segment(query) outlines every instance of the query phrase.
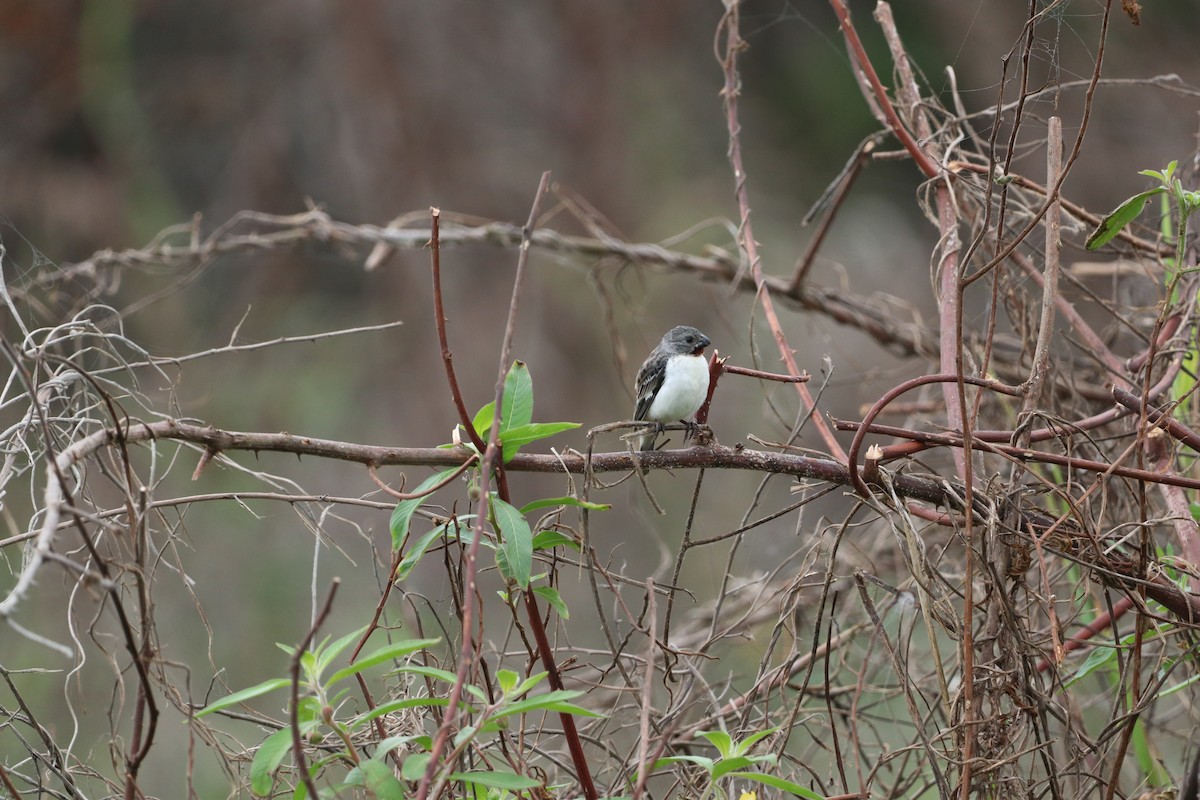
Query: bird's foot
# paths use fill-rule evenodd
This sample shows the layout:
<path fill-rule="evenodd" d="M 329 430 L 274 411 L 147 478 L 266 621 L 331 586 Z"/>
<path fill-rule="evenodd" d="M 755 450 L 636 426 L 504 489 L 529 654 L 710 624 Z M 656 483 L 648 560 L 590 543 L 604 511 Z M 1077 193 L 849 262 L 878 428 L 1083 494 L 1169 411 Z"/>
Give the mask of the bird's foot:
<path fill-rule="evenodd" d="M 700 446 L 705 446 L 711 444 L 715 439 L 709 426 L 692 421 L 681 421 L 685 427 L 684 436 L 684 442 L 694 439 L 696 444 Z"/>

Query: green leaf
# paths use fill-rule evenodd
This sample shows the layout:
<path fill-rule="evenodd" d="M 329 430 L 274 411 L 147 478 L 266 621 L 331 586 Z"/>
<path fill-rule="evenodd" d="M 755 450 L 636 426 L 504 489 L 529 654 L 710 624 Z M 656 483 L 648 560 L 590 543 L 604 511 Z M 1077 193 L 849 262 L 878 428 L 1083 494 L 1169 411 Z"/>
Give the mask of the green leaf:
<path fill-rule="evenodd" d="M 560 617 L 565 620 L 569 619 L 569 610 L 557 589 L 547 586 L 533 587 L 533 592 L 547 601 Z"/>
<path fill-rule="evenodd" d="M 569 547 L 577 551 L 581 551 L 581 546 L 576 540 L 571 537 L 554 530 L 541 530 L 533 536 L 532 545 L 534 550 L 546 550 L 561 545 Z"/>
<path fill-rule="evenodd" d="M 1165 192 L 1166 188 L 1160 187 L 1139 193 L 1126 200 L 1103 219 L 1086 241 L 1085 246 L 1089 251 L 1098 249 L 1113 239 L 1127 225 L 1135 219 L 1142 211 L 1148 199 L 1154 196 Z"/>
<path fill-rule="evenodd" d="M 738 771 L 762 763 L 774 764 L 776 757 L 772 754 L 767 754 L 760 756 L 731 756 L 716 763 L 712 773 L 711 780 L 715 782 L 731 772 Z"/>
<path fill-rule="evenodd" d="M 494 419 L 494 400 L 483 406 L 476 414 L 472 422 L 472 426 L 479 437 L 486 442 L 489 435 L 491 426 Z"/>
<path fill-rule="evenodd" d="M 398 674 L 414 674 L 428 677 L 453 685 L 457 680 L 457 675 L 453 672 L 434 667 L 409 664 L 394 671 Z M 478 700 L 484 703 L 489 702 L 487 695 L 478 686 L 468 683 L 463 687 L 466 691 Z"/>
<path fill-rule="evenodd" d="M 496 673 L 496 678 L 501 690 L 502 694 L 508 695 L 512 689 L 516 686 L 520 676 L 515 671 L 507 669 L 498 669 Z"/>
<path fill-rule="evenodd" d="M 376 718 L 400 710 L 421 707 L 444 707 L 448 705 L 448 698 L 440 697 L 411 697 L 389 702 L 378 706 L 366 714 L 355 718 L 350 727 L 356 729 Z"/>
<path fill-rule="evenodd" d="M 423 776 L 432 753 L 415 753 L 408 756 L 401 765 L 401 774 L 404 779 L 410 781 L 419 781 Z"/>
<path fill-rule="evenodd" d="M 503 458 L 505 463 L 509 462 L 516 454 L 521 446 L 542 439 L 550 437 L 564 431 L 580 427 L 580 423 L 568 422 L 553 422 L 549 423 L 529 423 L 500 432 L 503 445 Z"/>
<path fill-rule="evenodd" d="M 535 711 L 546 711 L 598 718 L 605 715 L 590 710 L 567 701 L 579 696 L 584 693 L 574 690 L 556 690 L 545 694 L 532 697 L 503 706 L 492 719 L 498 719 L 519 714 L 528 713 Z"/>
<path fill-rule="evenodd" d="M 520 508 L 521 514 L 527 514 L 531 511 L 547 507 L 565 506 L 580 507 L 598 511 L 611 509 L 611 504 L 594 503 L 569 496 L 546 498 L 530 502 Z"/>
<path fill-rule="evenodd" d="M 1165 697 L 1190 686 L 1200 680 L 1200 674 L 1196 674 L 1170 687 L 1158 692 L 1157 697 Z"/>
<path fill-rule="evenodd" d="M 299 661 L 301 670 L 308 680 L 315 682 L 317 675 L 316 668 L 316 656 L 314 652 L 310 651 L 306 651 L 300 654 Z"/>
<path fill-rule="evenodd" d="M 1065 682 L 1065 686 L 1070 686 L 1096 670 L 1110 663 L 1115 659 L 1117 652 L 1115 647 L 1095 647 L 1072 677 Z"/>
<path fill-rule="evenodd" d="M 265 797 L 270 795 L 274 782 L 274 774 L 292 747 L 292 729 L 288 727 L 279 730 L 267 737 L 259 746 L 254 756 L 250 770 L 251 789 L 254 796 Z"/>
<path fill-rule="evenodd" d="M 316 675 L 321 675 L 336 656 L 348 646 L 360 638 L 366 630 L 365 626 L 343 636 L 327 647 L 322 647 L 316 658 Z"/>
<path fill-rule="evenodd" d="M 357 768 L 362 773 L 366 788 L 381 800 L 405 800 L 406 797 L 404 787 L 395 777 L 390 766 L 383 762 L 372 759 L 361 761 Z"/>
<path fill-rule="evenodd" d="M 491 508 L 502 541 L 497 554 L 497 565 L 505 578 L 513 582 L 522 590 L 528 588 L 532 571 L 532 530 L 520 511 L 493 494 L 491 498 Z"/>
<path fill-rule="evenodd" d="M 733 741 L 729 734 L 723 731 L 717 730 L 711 731 L 698 731 L 694 736 L 704 738 L 710 742 L 720 753 L 722 757 L 729 757 L 733 752 Z"/>
<path fill-rule="evenodd" d="M 307 695 L 299 699 L 297 710 L 297 717 L 302 726 L 319 724 L 322 720 L 322 703 L 315 695 Z"/>
<path fill-rule="evenodd" d="M 824 800 L 823 796 L 801 785 L 769 774 L 754 772 L 736 772 L 730 774 L 729 777 L 748 779 L 771 787 L 785 791 L 807 800 Z"/>
<path fill-rule="evenodd" d="M 254 686 L 233 693 L 216 701 L 197 712 L 195 716 L 198 718 L 238 704 L 258 696 L 277 689 L 290 686 L 291 682 L 289 679 L 278 678 L 269 680 Z"/>
<path fill-rule="evenodd" d="M 651 768 L 651 773 L 662 766 L 677 763 L 691 763 L 703 767 L 710 775 L 712 771 L 714 762 L 712 759 L 705 757 L 693 755 L 682 755 L 661 758 L 655 761 Z"/>
<path fill-rule="evenodd" d="M 774 727 L 757 732 L 736 743 L 732 751 L 733 755 L 744 756 L 752 748 L 754 744 L 778 731 L 780 727 Z"/>
<path fill-rule="evenodd" d="M 1138 174 L 1149 177 L 1155 178 L 1165 184 L 1169 183 L 1175 172 L 1178 164 L 1177 160 L 1171 160 L 1164 171 L 1150 170 L 1141 170 Z"/>
<path fill-rule="evenodd" d="M 456 749 L 461 745 L 474 739 L 478 732 L 477 726 L 473 725 L 465 725 L 457 731 L 453 739 L 453 744 Z"/>
<path fill-rule="evenodd" d="M 501 425 L 501 435 L 518 427 L 527 425 L 532 421 L 533 401 L 532 379 L 526 363 L 516 359 L 506 375 L 502 402 Z"/>
<path fill-rule="evenodd" d="M 370 795 L 381 800 L 406 800 L 405 788 L 395 777 L 391 767 L 386 764 L 381 754 L 377 751 L 371 759 L 363 760 L 346 774 L 343 786 L 363 786 L 368 789 Z"/>
<path fill-rule="evenodd" d="M 388 753 L 395 749 L 416 739 L 416 735 L 402 735 L 385 738 L 376 745 L 372 758 L 379 760 L 383 760 Z"/>
<path fill-rule="evenodd" d="M 465 773 L 453 773 L 449 775 L 449 779 L 492 788 L 506 789 L 512 791 L 531 789 L 542 786 L 541 782 L 528 777 L 512 773 L 495 771 L 480 771 Z"/>
<path fill-rule="evenodd" d="M 530 676 L 523 681 L 515 690 L 512 694 L 513 698 L 521 697 L 539 683 L 546 679 L 548 673 L 544 671 Z"/>
<path fill-rule="evenodd" d="M 385 646 L 378 650 L 364 656 L 349 666 L 334 673 L 329 679 L 326 685 L 328 686 L 377 664 L 393 660 L 429 647 L 440 642 L 440 638 L 401 641 Z"/>
<path fill-rule="evenodd" d="M 393 550 L 402 547 L 407 535 L 412 516 L 428 497 L 420 497 L 413 499 L 400 501 L 393 511 L 390 520 L 390 526 Z M 450 468 L 430 476 L 420 483 L 413 493 L 425 492 L 438 483 L 447 479 L 458 468 Z"/>
<path fill-rule="evenodd" d="M 444 531 L 448 532 L 446 537 L 452 542 L 456 537 L 457 531 L 448 530 L 458 526 L 461 522 L 457 519 L 434 528 L 419 538 L 404 556 L 397 568 L 396 580 L 405 580 L 431 545 L 442 537 Z"/>

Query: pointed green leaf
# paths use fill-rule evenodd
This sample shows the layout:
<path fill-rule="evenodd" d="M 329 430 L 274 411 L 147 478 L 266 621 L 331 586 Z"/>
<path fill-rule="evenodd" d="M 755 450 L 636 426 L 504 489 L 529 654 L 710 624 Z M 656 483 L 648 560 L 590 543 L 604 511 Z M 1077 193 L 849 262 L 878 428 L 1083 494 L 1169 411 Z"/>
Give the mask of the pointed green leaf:
<path fill-rule="evenodd" d="M 322 647 L 316 658 L 316 672 L 318 676 L 322 674 L 335 657 L 348 646 L 358 640 L 366 630 L 364 626 L 340 638 L 335 642 L 327 647 Z"/>
<path fill-rule="evenodd" d="M 396 580 L 405 580 L 431 545 L 442 537 L 444 530 L 449 541 L 453 541 L 457 538 L 455 529 L 461 525 L 461 519 L 457 519 L 434 528 L 419 538 L 402 559 L 397 568 Z"/>
<path fill-rule="evenodd" d="M 1065 686 L 1069 686 L 1105 665 L 1115 660 L 1118 651 L 1113 647 L 1096 647 L 1091 652 L 1072 677 L 1065 682 Z"/>
<path fill-rule="evenodd" d="M 1165 192 L 1165 188 L 1160 187 L 1142 192 L 1129 198 L 1102 219 L 1099 225 L 1086 240 L 1085 247 L 1089 251 L 1098 249 L 1113 239 L 1120 231 L 1140 214 L 1149 198 Z"/>
<path fill-rule="evenodd" d="M 269 680 L 254 686 L 233 693 L 216 701 L 197 712 L 195 716 L 198 718 L 217 711 L 233 706 L 258 696 L 277 689 L 290 686 L 291 680 L 279 678 Z"/>
<path fill-rule="evenodd" d="M 274 782 L 274 774 L 292 747 L 292 728 L 285 727 L 268 736 L 259 746 L 254 756 L 250 770 L 251 789 L 254 796 L 265 797 L 270 795 Z"/>
<path fill-rule="evenodd" d="M 676 763 L 691 763 L 702 767 L 711 774 L 713 766 L 713 759 L 705 757 L 693 755 L 681 755 L 661 758 L 655 761 L 650 770 L 652 772 L 663 766 Z"/>
<path fill-rule="evenodd" d="M 420 497 L 413 499 L 400 501 L 392 512 L 390 523 L 393 550 L 402 547 L 407 535 L 412 516 L 428 497 Z M 450 468 L 430 476 L 420 483 L 413 493 L 418 493 L 426 491 L 440 482 L 447 479 L 458 468 Z"/>
<path fill-rule="evenodd" d="M 440 668 L 409 664 L 394 671 L 398 674 L 415 674 L 430 677 L 451 684 L 456 682 L 458 676 L 454 673 Z M 488 698 L 481 688 L 467 682 L 463 688 L 480 702 L 488 703 Z"/>
<path fill-rule="evenodd" d="M 720 730 L 714 730 L 712 731 L 698 731 L 695 735 L 709 741 L 720 753 L 724 757 L 729 757 L 733 751 L 733 741 L 729 734 Z"/>
<path fill-rule="evenodd" d="M 754 733 L 744 739 L 737 742 L 734 746 L 732 752 L 734 755 L 743 756 L 747 754 L 754 744 L 778 731 L 779 727 L 774 727 Z"/>
<path fill-rule="evenodd" d="M 449 775 L 450 779 L 483 786 L 514 791 L 531 789 L 541 786 L 541 782 L 528 777 L 506 772 L 494 771 L 481 771 L 466 773 L 453 773 Z"/>
<path fill-rule="evenodd" d="M 533 588 L 533 592 L 547 601 L 560 617 L 565 620 L 569 619 L 569 610 L 557 589 L 547 586 L 539 586 Z"/>
<path fill-rule="evenodd" d="M 502 694 L 507 695 L 517 684 L 519 676 L 515 671 L 507 669 L 498 669 L 496 673 L 496 677 L 501 689 Z"/>
<path fill-rule="evenodd" d="M 534 551 L 550 549 L 560 545 L 569 547 L 577 551 L 581 551 L 581 546 L 576 540 L 569 536 L 558 531 L 550 530 L 541 530 L 533 537 L 532 544 Z"/>
<path fill-rule="evenodd" d="M 1141 170 L 1138 174 L 1149 177 L 1155 178 L 1164 183 L 1169 183 L 1176 170 L 1178 164 L 1177 160 L 1171 160 L 1164 171 L 1150 170 Z"/>
<path fill-rule="evenodd" d="M 508 704 L 502 707 L 492 719 L 498 719 L 519 714 L 528 713 L 535 711 L 547 711 L 592 717 L 603 717 L 604 715 L 569 702 L 584 693 L 574 690 L 557 690 Z"/>
<path fill-rule="evenodd" d="M 530 676 L 521 683 L 512 694 L 513 698 L 518 698 L 524 695 L 539 683 L 545 680 L 548 674 L 544 671 Z"/>
<path fill-rule="evenodd" d="M 590 510 L 602 511 L 611 509 L 611 504 L 596 503 L 569 496 L 546 498 L 529 502 L 520 508 L 521 513 L 527 514 L 531 511 L 546 507 L 569 506 L 586 508 Z"/>
<path fill-rule="evenodd" d="M 486 442 L 490 433 L 490 429 L 494 418 L 494 410 L 495 404 L 492 400 L 482 407 L 476 414 L 472 422 L 472 426 L 479 437 Z"/>
<path fill-rule="evenodd" d="M 580 423 L 568 422 L 555 422 L 551 423 L 529 423 L 502 431 L 500 435 L 503 446 L 503 458 L 505 463 L 510 462 L 522 446 L 531 442 L 550 437 L 564 431 L 580 427 Z"/>
<path fill-rule="evenodd" d="M 430 707 L 428 708 L 443 707 L 448 706 L 448 698 L 440 697 L 411 697 L 400 700 L 392 701 L 378 706 L 366 714 L 355 718 L 350 727 L 356 729 L 376 718 L 397 711 L 411 708 Z"/>
<path fill-rule="evenodd" d="M 824 800 L 823 796 L 801 785 L 769 774 L 756 772 L 733 772 L 728 777 L 742 778 L 788 792 L 805 800 Z"/>
<path fill-rule="evenodd" d="M 768 755 L 752 757 L 740 756 L 734 756 L 720 760 L 714 766 L 711 777 L 714 782 L 734 771 L 743 770 L 756 764 L 764 762 L 773 763 L 775 759 L 774 755 Z"/>
<path fill-rule="evenodd" d="M 1190 677 L 1157 693 L 1156 697 L 1165 697 L 1190 686 L 1200 680 L 1200 673 Z"/>
<path fill-rule="evenodd" d="M 531 376 L 526 364 L 519 360 L 515 360 L 506 375 L 502 403 L 501 434 L 521 426 L 527 425 L 532 421 L 533 401 L 533 390 Z"/>
<path fill-rule="evenodd" d="M 329 679 L 326 685 L 330 686 L 339 681 L 377 664 L 396 659 L 431 646 L 440 642 L 440 638 L 407 640 L 391 644 L 362 657 L 349 666 L 334 673 Z"/>
<path fill-rule="evenodd" d="M 315 682 L 317 675 L 315 668 L 316 666 L 316 655 L 311 651 L 307 651 L 300 654 L 299 663 L 304 676 L 310 681 Z"/>
<path fill-rule="evenodd" d="M 502 575 L 522 589 L 528 588 L 532 571 L 532 530 L 520 511 L 493 494 L 491 498 L 492 511 L 501 541 L 496 560 Z"/>
<path fill-rule="evenodd" d="M 402 735 L 396 736 L 388 737 L 379 742 L 372 754 L 372 759 L 381 760 L 393 750 L 415 739 L 417 735 Z"/>

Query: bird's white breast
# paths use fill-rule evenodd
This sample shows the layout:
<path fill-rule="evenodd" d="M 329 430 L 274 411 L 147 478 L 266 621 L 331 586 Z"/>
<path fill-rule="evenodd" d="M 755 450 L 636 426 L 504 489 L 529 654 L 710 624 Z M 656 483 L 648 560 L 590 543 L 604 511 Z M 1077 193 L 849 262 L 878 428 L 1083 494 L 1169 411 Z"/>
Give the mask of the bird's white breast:
<path fill-rule="evenodd" d="M 673 422 L 689 418 L 700 408 L 706 396 L 709 382 L 709 368 L 704 356 L 685 355 L 673 357 L 667 362 L 664 380 L 649 409 L 647 419 L 659 422 Z"/>

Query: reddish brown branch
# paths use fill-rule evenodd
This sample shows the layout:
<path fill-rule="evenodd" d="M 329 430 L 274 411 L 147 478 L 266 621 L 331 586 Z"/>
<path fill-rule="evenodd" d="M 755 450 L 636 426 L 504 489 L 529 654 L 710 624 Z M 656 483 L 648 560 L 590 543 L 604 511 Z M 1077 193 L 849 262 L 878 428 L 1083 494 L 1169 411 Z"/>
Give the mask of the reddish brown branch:
<path fill-rule="evenodd" d="M 1009 445 L 989 442 L 976 436 L 974 446 L 985 451 L 1007 456 L 1017 461 L 1053 464 L 1067 468 L 1113 475 L 1152 484 L 1160 484 L 1200 490 L 1200 480 L 1164 472 L 1131 467 L 1105 462 L 1068 456 Z M 870 423 L 868 433 L 911 439 L 919 447 L 932 445 L 959 448 L 964 446 L 963 437 L 955 433 L 936 433 L 911 430 L 899 427 Z M 884 461 L 894 460 L 909 454 L 907 443 L 882 448 Z M 839 430 L 860 431 L 864 430 L 864 423 L 834 419 L 834 424 Z"/>
<path fill-rule="evenodd" d="M 764 380 L 788 383 L 799 383 L 811 380 L 811 376 L 806 373 L 795 375 L 787 375 L 732 365 L 727 365 L 723 367 L 723 371 L 726 372 Z"/>
<path fill-rule="evenodd" d="M 1176 439 L 1200 454 L 1200 435 L 1169 415 L 1169 412 L 1146 405 L 1137 395 L 1117 387 L 1112 387 L 1112 394 L 1117 403 L 1130 410 L 1140 414 L 1144 413 L 1147 420 L 1152 425 L 1160 427 Z"/>
<path fill-rule="evenodd" d="M 453 403 L 458 413 L 460 423 L 479 452 L 483 452 L 486 445 L 475 430 L 465 404 L 453 366 L 453 356 L 448 343 L 441 282 L 440 255 L 440 209 L 434 207 L 430 209 L 431 227 L 430 239 L 435 325 L 441 349 L 441 353 Z"/>
<path fill-rule="evenodd" d="M 764 316 L 789 374 L 797 377 L 801 374 L 775 309 L 774 302 L 766 281 L 752 226 L 747 185 L 747 176 L 742 157 L 738 103 L 740 80 L 737 68 L 737 56 L 746 46 L 739 32 L 739 0 L 732 0 L 727 5 L 721 24 L 725 34 L 724 50 L 718 56 L 723 68 L 725 80 L 722 95 L 724 100 L 729 147 L 728 156 L 735 178 L 735 195 L 739 212 L 738 239 L 746 258 Z M 823 418 L 815 412 L 815 401 L 803 383 L 795 383 L 797 392 L 806 412 L 810 412 L 815 429 L 829 452 L 842 461 L 846 460 L 845 452 Z"/>
<path fill-rule="evenodd" d="M 850 481 L 858 493 L 864 497 L 870 497 L 871 491 L 860 475 L 857 463 L 857 456 L 861 448 L 863 440 L 875 417 L 894 399 L 915 388 L 932 383 L 960 383 L 969 384 L 1012 395 L 1019 395 L 1019 390 L 996 381 L 957 374 L 936 374 L 914 378 L 904 382 L 885 393 L 872 407 L 865 416 L 851 444 L 848 461 Z"/>
<path fill-rule="evenodd" d="M 341 580 L 335 577 L 323 605 L 305 636 L 293 652 L 290 664 L 291 688 L 289 715 L 289 724 L 291 729 L 293 753 L 296 763 L 296 768 L 311 798 L 320 797 L 310 772 L 304 752 L 303 741 L 299 721 L 299 688 L 302 657 L 310 646 L 317 632 L 329 614 Z"/>
<path fill-rule="evenodd" d="M 874 69 L 852 22 L 843 0 L 829 0 L 838 19 L 840 27 L 850 49 L 855 63 L 867 79 L 873 92 L 875 101 L 884 115 L 892 133 L 898 139 L 922 172 L 928 178 L 934 178 L 939 171 L 937 166 L 921 148 L 900 119 L 890 98 L 878 75 Z"/>

